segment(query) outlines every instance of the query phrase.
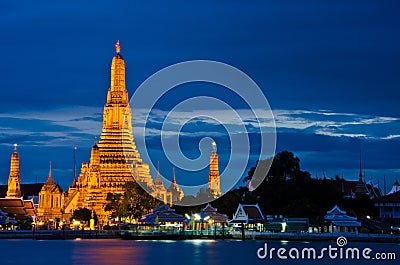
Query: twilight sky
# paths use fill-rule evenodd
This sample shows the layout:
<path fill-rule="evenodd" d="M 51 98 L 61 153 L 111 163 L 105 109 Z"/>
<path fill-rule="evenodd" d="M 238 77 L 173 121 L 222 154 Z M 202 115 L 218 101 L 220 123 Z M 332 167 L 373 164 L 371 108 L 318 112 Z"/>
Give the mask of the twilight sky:
<path fill-rule="evenodd" d="M 17 142 L 21 158 L 22 182 L 46 181 L 49 161 L 53 162 L 55 180 L 65 188 L 72 182 L 73 146 L 78 145 L 77 162 L 88 161 L 94 137 L 101 133 L 102 110 L 109 85 L 109 72 L 116 39 L 120 39 L 127 70 L 127 86 L 130 96 L 144 80 L 157 71 L 172 64 L 188 60 L 203 59 L 224 62 L 242 70 L 256 82 L 265 94 L 274 113 L 277 130 L 277 151 L 290 150 L 301 159 L 302 168 L 314 175 L 332 177 L 337 173 L 347 179 L 357 179 L 359 150 L 362 149 L 364 170 L 368 179 L 383 184 L 383 176 L 387 177 L 388 187 L 400 174 L 400 89 L 399 1 L 369 0 L 331 1 L 206 1 L 199 2 L 175 1 L 146 1 L 139 3 L 128 1 L 66 1 L 37 1 L 0 2 L 1 61 L 0 66 L 1 87 L 0 108 L 0 183 L 7 183 L 12 145 Z M 177 87 L 156 105 L 149 127 L 151 133 L 148 138 L 152 162 L 160 160 L 163 174 L 169 178 L 172 166 L 162 154 L 159 138 L 161 119 L 181 100 L 201 95 L 213 96 L 227 102 L 235 109 L 245 109 L 243 102 L 222 88 L 201 83 L 194 83 Z M 201 138 L 209 136 L 217 141 L 222 169 L 226 165 L 229 146 L 222 127 L 209 119 L 195 119 L 186 124 L 180 137 L 183 153 L 192 158 L 199 156 L 198 144 Z M 145 123 L 142 111 L 133 106 L 134 127 Z M 177 124 L 198 110 L 192 109 L 177 116 L 171 121 Z M 177 170 L 177 180 L 184 183 L 185 172 Z M 257 134 L 252 135 L 252 148 L 257 149 Z M 207 106 L 210 116 L 219 111 L 212 106 Z M 206 178 L 207 169 L 197 174 Z M 255 165 L 255 159 L 250 159 L 248 167 Z"/>

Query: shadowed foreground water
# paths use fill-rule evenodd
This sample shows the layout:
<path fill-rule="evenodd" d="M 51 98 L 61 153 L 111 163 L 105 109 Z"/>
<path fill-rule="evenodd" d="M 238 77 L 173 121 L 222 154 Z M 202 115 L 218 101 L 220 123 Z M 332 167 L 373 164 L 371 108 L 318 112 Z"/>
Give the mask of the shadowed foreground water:
<path fill-rule="evenodd" d="M 98 265 L 105 264 L 158 264 L 162 265 L 173 264 L 197 264 L 201 265 L 212 264 L 241 264 L 245 265 L 256 264 L 289 264 L 293 263 L 300 264 L 398 264 L 400 257 L 400 244 L 378 243 L 355 243 L 349 242 L 348 247 L 371 248 L 375 252 L 396 252 L 396 260 L 379 261 L 375 260 L 332 260 L 328 258 L 321 260 L 281 260 L 277 258 L 260 260 L 257 256 L 257 251 L 267 241 L 252 241 L 216 240 L 158 241 L 135 241 L 114 239 L 94 240 L 0 240 L 0 264 L 27 264 L 31 265 L 42 264 L 94 264 Z M 331 245 L 337 247 L 336 242 L 292 242 L 272 241 L 268 243 L 268 248 L 278 248 L 283 247 L 289 249 L 294 247 L 299 248 L 309 247 L 322 248 Z"/>

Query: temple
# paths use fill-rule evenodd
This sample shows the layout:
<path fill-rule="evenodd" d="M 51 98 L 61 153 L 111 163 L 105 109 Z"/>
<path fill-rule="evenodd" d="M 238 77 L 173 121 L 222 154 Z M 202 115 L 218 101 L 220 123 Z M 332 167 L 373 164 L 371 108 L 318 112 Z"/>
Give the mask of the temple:
<path fill-rule="evenodd" d="M 172 177 L 172 181 L 170 186 L 168 189 L 171 195 L 171 199 L 172 203 L 174 203 L 178 202 L 184 197 L 184 193 L 177 183 L 175 173 L 175 171 L 173 167 Z"/>
<path fill-rule="evenodd" d="M 153 196 L 165 203 L 170 204 L 178 202 L 184 197 L 184 193 L 177 183 L 175 173 L 173 175 L 170 187 L 166 188 L 159 170 L 154 183 L 150 173 L 149 165 L 143 162 L 136 147 L 132 131 L 132 115 L 125 79 L 125 62 L 121 54 L 121 48 L 119 40 L 115 45 L 116 52 L 111 63 L 111 80 L 104 108 L 102 130 L 99 142 L 95 140 L 91 150 L 89 162 L 82 163 L 80 173 L 77 178 L 75 160 L 74 158 L 74 176 L 72 183 L 67 191 L 63 191 L 53 177 L 53 169 L 51 163 L 48 177 L 45 183 L 25 185 L 20 186 L 20 162 L 16 144 L 11 157 L 10 173 L 8 181 L 6 198 L 23 200 L 27 195 L 31 196 L 32 201 L 38 197 L 38 205 L 37 218 L 42 222 L 60 222 L 69 219 L 75 210 L 81 208 L 86 208 L 97 214 L 100 228 L 109 221 L 110 214 L 104 210 L 108 193 L 121 194 L 125 193 L 125 183 L 135 181 Z M 216 163 L 216 175 L 213 180 L 218 177 L 218 181 L 209 185 L 215 193 L 219 194 L 218 159 L 213 163 Z M 74 157 L 76 149 L 74 146 Z"/>
<path fill-rule="evenodd" d="M 21 183 L 20 176 L 20 162 L 19 155 L 17 151 L 17 146 L 15 143 L 14 147 L 14 151 L 11 156 L 10 171 L 10 172 L 8 180 L 8 188 L 6 198 L 17 198 L 21 197 L 21 191 L 20 187 Z"/>
<path fill-rule="evenodd" d="M 52 172 L 52 165 L 50 161 L 50 167 L 47 181 L 43 185 L 39 193 L 39 203 L 38 212 L 37 216 L 42 220 L 55 220 L 62 217 L 62 205 L 63 191 L 61 187 L 53 181 Z"/>
<path fill-rule="evenodd" d="M 360 151 L 360 170 L 359 175 L 358 182 L 355 187 L 355 193 L 358 194 L 368 194 L 368 190 L 366 186 L 366 184 L 363 179 L 362 168 L 361 149 Z"/>
<path fill-rule="evenodd" d="M 208 189 L 210 193 L 210 194 L 213 198 L 217 198 L 221 196 L 220 185 L 220 179 L 218 161 L 218 156 L 216 148 L 216 144 L 214 141 L 212 144 L 212 150 L 210 156 L 210 166 L 208 180 Z"/>
<path fill-rule="evenodd" d="M 125 79 L 125 63 L 121 53 L 121 47 L 119 41 L 115 45 L 116 53 L 112 60 L 111 67 L 111 83 L 107 93 L 107 99 L 104 108 L 102 130 L 99 142 L 95 140 L 91 151 L 89 162 L 82 163 L 81 171 L 77 180 L 75 175 L 72 184 L 64 194 L 63 199 L 63 213 L 65 218 L 72 215 L 74 210 L 80 208 L 87 208 L 96 213 L 102 225 L 109 219 L 109 214 L 104 209 L 106 202 L 106 197 L 108 193 L 124 194 L 124 184 L 130 181 L 136 181 L 154 196 L 165 203 L 172 203 L 172 196 L 170 191 L 166 189 L 159 173 L 154 184 L 150 174 L 149 165 L 143 162 L 134 142 L 132 130 L 132 116 Z"/>

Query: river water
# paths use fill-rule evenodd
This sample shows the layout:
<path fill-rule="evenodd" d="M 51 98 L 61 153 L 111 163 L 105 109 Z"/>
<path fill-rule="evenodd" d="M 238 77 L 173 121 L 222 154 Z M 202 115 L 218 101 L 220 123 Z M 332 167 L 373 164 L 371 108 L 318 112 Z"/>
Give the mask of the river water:
<path fill-rule="evenodd" d="M 235 264 L 249 265 L 256 264 L 349 264 L 399 264 L 400 258 L 400 243 L 368 243 L 350 242 L 342 247 L 345 254 L 347 248 L 360 248 L 360 259 L 345 259 L 345 255 L 340 259 L 340 249 L 336 242 L 305 242 L 268 241 L 207 240 L 163 241 L 142 241 L 110 239 L 54 240 L 40 240 L 14 239 L 12 240 L 0 240 L 0 264 L 25 264 L 29 265 L 44 264 L 82 264 L 86 265 L 93 264 L 99 265 L 104 264 L 155 264 L 166 265 L 173 264 L 192 265 L 222 264 L 226 265 Z M 319 257 L 321 248 L 337 247 L 337 257 L 333 259 L 327 253 L 320 259 L 316 258 L 296 259 L 296 249 L 298 249 L 300 258 L 303 248 L 315 248 Z M 281 252 L 281 257 L 287 257 L 286 261 L 278 257 L 276 251 L 272 252 L 272 260 L 268 254 L 264 259 L 260 259 L 257 254 L 258 249 L 262 258 L 266 248 L 269 255 L 272 248 L 281 248 L 286 250 Z M 385 253 L 384 255 L 389 256 L 387 253 L 395 253 L 395 259 L 379 260 L 375 258 L 375 253 Z M 369 260 L 362 257 L 361 251 L 366 248 L 373 250 L 368 253 Z"/>

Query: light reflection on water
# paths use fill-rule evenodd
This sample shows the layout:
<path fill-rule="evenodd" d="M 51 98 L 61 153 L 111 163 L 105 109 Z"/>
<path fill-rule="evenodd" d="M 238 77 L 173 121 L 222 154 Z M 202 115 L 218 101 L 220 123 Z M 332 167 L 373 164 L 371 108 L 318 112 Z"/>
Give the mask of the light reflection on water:
<path fill-rule="evenodd" d="M 108 240 L 103 240 L 99 242 L 96 240 L 83 240 L 74 245 L 72 256 L 72 260 L 73 264 L 92 264 L 103 265 L 113 264 L 117 265 L 122 264 L 145 264 L 145 262 L 150 253 L 151 248 L 148 247 L 148 244 L 132 244 L 133 241 L 124 241 L 122 245 L 122 241 Z"/>
<path fill-rule="evenodd" d="M 0 264 L 22 264 L 37 265 L 55 264 L 59 265 L 64 264 L 100 265 L 107 264 L 132 264 L 136 265 L 149 264 L 163 265 L 174 264 L 190 264 L 197 265 L 218 264 L 231 265 L 238 264 L 242 265 L 265 264 L 290 264 L 294 262 L 298 264 L 343 264 L 344 260 L 288 260 L 284 261 L 276 260 L 259 260 L 256 255 L 257 249 L 263 246 L 266 241 L 259 241 L 249 240 L 244 242 L 235 240 L 197 240 L 179 241 L 165 240 L 155 241 L 147 240 L 139 241 L 114 239 L 94 240 L 85 239 L 79 240 L 0 240 Z M 318 248 L 325 247 L 333 242 L 318 242 L 268 241 L 268 247 L 314 247 Z M 397 251 L 400 260 L 400 244 L 368 243 L 360 243 L 350 242 L 351 245 L 361 247 L 370 247 L 377 251 Z M 364 264 L 365 260 L 350 260 L 345 264 Z M 372 264 L 397 264 L 398 261 L 374 262 Z"/>

